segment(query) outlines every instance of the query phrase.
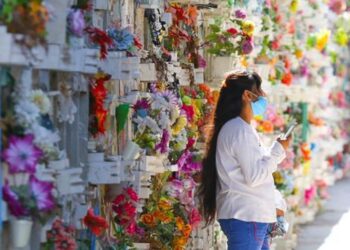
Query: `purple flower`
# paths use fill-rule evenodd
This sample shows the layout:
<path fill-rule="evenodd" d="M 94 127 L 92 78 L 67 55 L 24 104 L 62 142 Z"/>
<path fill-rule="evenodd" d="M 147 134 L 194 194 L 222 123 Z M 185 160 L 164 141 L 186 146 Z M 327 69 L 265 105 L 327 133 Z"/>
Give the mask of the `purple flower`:
<path fill-rule="evenodd" d="M 206 60 L 200 55 L 198 55 L 198 67 L 201 68 L 206 68 L 207 64 Z"/>
<path fill-rule="evenodd" d="M 83 36 L 85 25 L 84 15 L 81 9 L 71 9 L 69 13 L 67 19 L 68 26 L 68 30 L 73 34 L 79 37 Z"/>
<path fill-rule="evenodd" d="M 160 142 L 155 148 L 158 152 L 159 149 L 161 154 L 166 153 L 169 151 L 169 147 L 170 135 L 168 131 L 169 130 L 164 129 L 163 132 L 162 138 Z"/>
<path fill-rule="evenodd" d="M 5 185 L 4 185 L 2 190 L 3 194 L 3 198 L 5 202 L 6 201 L 11 214 L 16 217 L 26 216 L 30 213 L 29 212 L 21 203 L 17 194 L 11 190 L 9 185 L 7 181 L 6 181 Z"/>
<path fill-rule="evenodd" d="M 236 10 L 235 13 L 235 17 L 241 19 L 245 19 L 247 15 L 246 14 L 243 10 Z"/>
<path fill-rule="evenodd" d="M 150 108 L 150 104 L 148 100 L 146 99 L 148 98 L 142 98 L 142 99 L 137 101 L 134 105 L 133 108 L 134 110 L 143 109 L 148 109 Z"/>
<path fill-rule="evenodd" d="M 8 148 L 4 150 L 3 155 L 3 159 L 8 163 L 9 167 L 9 171 L 12 175 L 14 173 L 25 172 L 34 173 L 38 162 L 43 155 L 42 150 L 33 144 L 34 137 L 31 133 L 23 137 L 11 136 L 9 140 L 9 144 Z"/>
<path fill-rule="evenodd" d="M 242 53 L 245 54 L 250 54 L 252 51 L 254 47 L 253 42 L 251 39 L 245 39 L 242 45 Z"/>
<path fill-rule="evenodd" d="M 52 183 L 38 180 L 35 176 L 32 175 L 29 182 L 32 193 L 36 201 L 37 206 L 40 211 L 49 211 L 53 209 L 55 205 L 54 200 L 54 198 L 52 194 L 53 185 Z"/>
<path fill-rule="evenodd" d="M 175 94 L 171 91 L 169 90 L 165 90 L 162 94 L 162 95 L 169 103 L 173 105 L 177 105 L 178 103 L 178 99 Z"/>

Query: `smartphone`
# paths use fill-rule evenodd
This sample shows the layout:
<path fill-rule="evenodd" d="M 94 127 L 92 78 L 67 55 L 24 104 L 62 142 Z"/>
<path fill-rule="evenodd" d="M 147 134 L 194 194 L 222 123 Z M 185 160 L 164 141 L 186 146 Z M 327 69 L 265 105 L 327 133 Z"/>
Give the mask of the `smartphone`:
<path fill-rule="evenodd" d="M 281 136 L 282 141 L 283 140 L 286 140 L 296 127 L 298 124 L 297 122 L 293 122 L 290 126 L 286 133 Z"/>

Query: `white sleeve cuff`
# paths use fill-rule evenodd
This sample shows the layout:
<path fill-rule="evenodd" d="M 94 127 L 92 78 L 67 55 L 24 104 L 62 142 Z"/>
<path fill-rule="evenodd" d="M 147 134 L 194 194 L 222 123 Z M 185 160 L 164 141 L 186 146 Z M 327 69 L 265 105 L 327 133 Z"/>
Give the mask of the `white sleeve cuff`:
<path fill-rule="evenodd" d="M 285 159 L 286 155 L 286 153 L 282 145 L 277 141 L 276 141 L 272 144 L 271 151 L 271 157 L 273 157 L 277 164 L 279 164 Z"/>

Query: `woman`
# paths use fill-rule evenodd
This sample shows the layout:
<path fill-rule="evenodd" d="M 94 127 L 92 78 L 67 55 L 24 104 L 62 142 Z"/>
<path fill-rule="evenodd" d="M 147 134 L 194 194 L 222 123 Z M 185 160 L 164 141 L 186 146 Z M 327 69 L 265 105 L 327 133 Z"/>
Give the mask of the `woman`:
<path fill-rule="evenodd" d="M 199 195 L 203 215 L 207 225 L 215 220 L 217 216 L 222 229 L 228 239 L 228 250 L 252 250 L 269 249 L 269 242 L 267 231 L 269 224 L 276 221 L 275 199 L 274 195 L 275 189 L 272 173 L 277 170 L 277 166 L 285 157 L 285 149 L 289 146 L 290 138 L 283 141 L 279 139 L 268 149 L 261 145 L 257 132 L 250 124 L 255 115 L 262 115 L 265 111 L 267 103 L 264 92 L 261 88 L 261 79 L 257 73 L 242 72 L 233 74 L 227 77 L 221 89 L 216 108 L 211 136 L 207 145 L 207 152 L 203 162 L 203 166 Z"/>

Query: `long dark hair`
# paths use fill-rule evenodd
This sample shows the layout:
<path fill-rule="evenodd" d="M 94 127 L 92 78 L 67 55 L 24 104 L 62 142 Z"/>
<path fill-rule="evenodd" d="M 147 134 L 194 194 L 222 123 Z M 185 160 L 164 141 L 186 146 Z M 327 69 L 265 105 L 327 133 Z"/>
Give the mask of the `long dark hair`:
<path fill-rule="evenodd" d="M 206 222 L 206 226 L 214 221 L 216 213 L 216 194 L 217 180 L 216 157 L 216 153 L 217 141 L 219 133 L 224 124 L 230 120 L 239 116 L 243 107 L 242 96 L 245 90 L 252 90 L 254 85 L 260 92 L 261 88 L 261 79 L 259 75 L 255 73 L 242 72 L 240 73 L 235 73 L 230 75 L 226 78 L 222 87 L 221 88 L 212 123 L 209 129 L 209 133 L 206 150 L 206 154 L 202 163 L 203 167 L 201 173 L 201 182 L 198 190 L 201 212 Z"/>

